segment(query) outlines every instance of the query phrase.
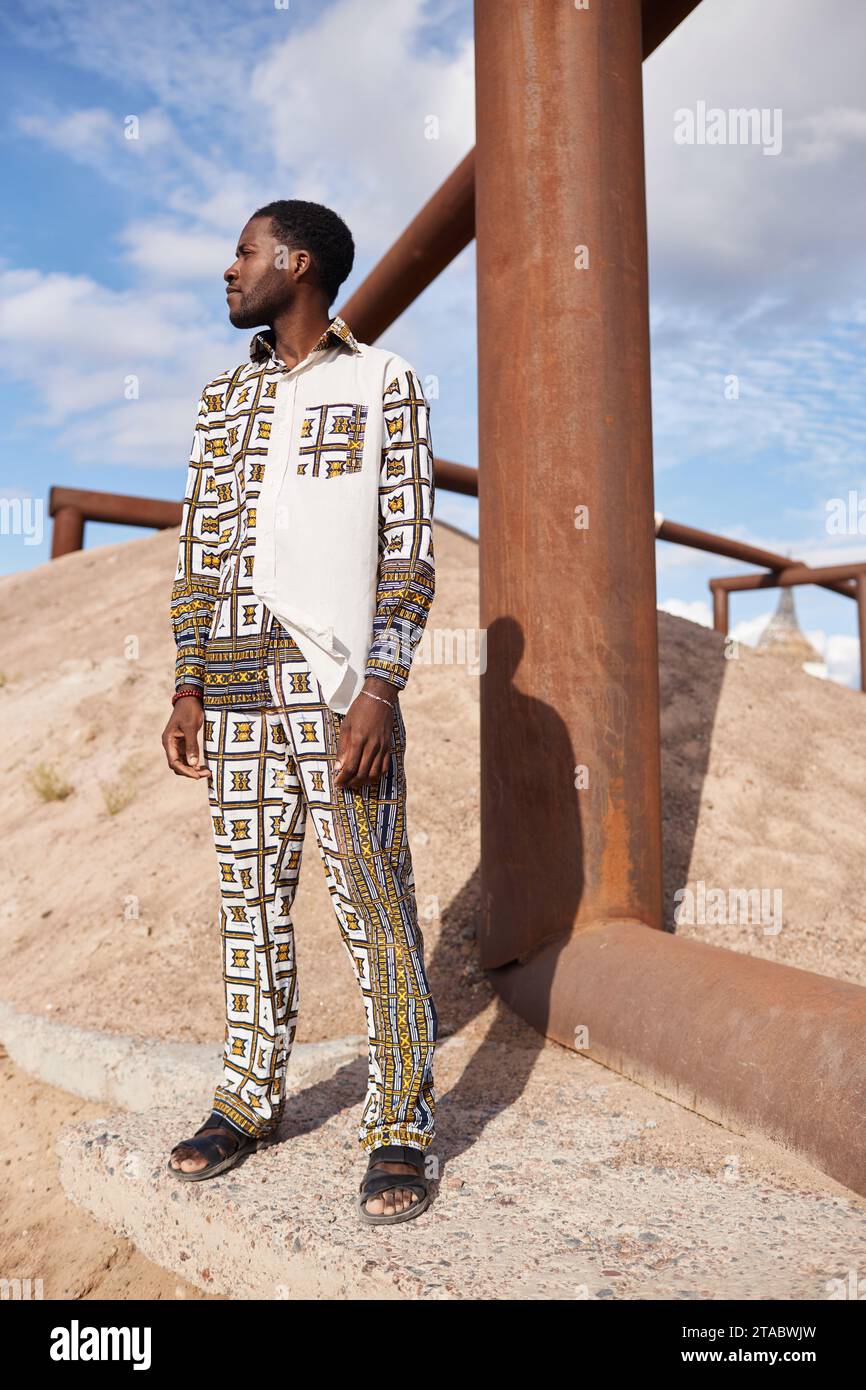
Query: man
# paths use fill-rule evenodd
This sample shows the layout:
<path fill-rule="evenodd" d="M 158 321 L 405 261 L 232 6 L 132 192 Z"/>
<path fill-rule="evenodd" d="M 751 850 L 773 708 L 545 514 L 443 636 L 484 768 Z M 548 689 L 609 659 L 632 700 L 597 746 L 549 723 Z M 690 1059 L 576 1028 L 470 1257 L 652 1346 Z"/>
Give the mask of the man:
<path fill-rule="evenodd" d="M 433 460 L 427 403 L 418 377 L 403 357 L 357 341 L 346 323 L 328 310 L 355 259 L 352 235 L 337 214 L 315 203 L 284 199 L 258 208 L 242 231 L 234 262 L 224 274 L 230 323 L 243 330 L 268 325 L 251 339 L 249 360 L 212 380 L 202 391 L 187 480 L 171 614 L 177 650 L 173 711 L 162 737 L 168 764 L 178 776 L 208 780 L 220 889 L 226 1019 L 223 1076 L 204 1126 L 170 1153 L 169 1168 L 178 1178 L 199 1180 L 225 1170 L 279 1126 L 299 1000 L 291 913 L 309 813 L 339 926 L 361 990 L 369 1036 L 369 1079 L 358 1141 L 369 1162 L 357 1203 L 362 1221 L 395 1222 L 418 1214 L 429 1202 L 423 1160 L 434 1133 L 433 1051 L 439 1025 L 425 972 L 406 819 L 405 730 L 399 702 L 434 594 Z"/>

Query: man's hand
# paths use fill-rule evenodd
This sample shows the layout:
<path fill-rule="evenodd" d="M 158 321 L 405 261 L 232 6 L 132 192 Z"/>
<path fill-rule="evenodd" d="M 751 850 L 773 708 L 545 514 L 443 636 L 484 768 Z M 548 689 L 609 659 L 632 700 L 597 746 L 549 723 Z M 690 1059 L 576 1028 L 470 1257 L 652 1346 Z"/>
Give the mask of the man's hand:
<path fill-rule="evenodd" d="M 177 701 L 162 736 L 162 743 L 166 753 L 168 765 L 177 775 L 198 779 L 212 776 L 212 769 L 203 765 L 199 745 L 199 734 L 203 721 L 203 705 L 196 696 L 185 696 Z"/>
<path fill-rule="evenodd" d="M 396 687 L 384 679 L 368 676 L 362 689 L 380 697 L 372 700 L 362 693 L 356 697 L 342 721 L 337 753 L 335 782 L 337 786 L 358 789 L 369 783 L 377 782 L 389 768 L 391 731 L 395 716 L 393 703 L 397 695 Z"/>

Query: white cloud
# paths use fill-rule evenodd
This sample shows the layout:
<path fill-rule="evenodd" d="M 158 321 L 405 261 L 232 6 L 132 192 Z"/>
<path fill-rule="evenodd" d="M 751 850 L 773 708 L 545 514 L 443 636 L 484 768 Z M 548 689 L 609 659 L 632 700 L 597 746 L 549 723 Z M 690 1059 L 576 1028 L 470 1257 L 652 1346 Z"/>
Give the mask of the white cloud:
<path fill-rule="evenodd" d="M 839 683 L 860 689 L 860 650 L 858 638 L 843 634 L 828 634 L 821 630 L 810 630 L 807 634 L 809 640 L 821 654 L 826 665 L 829 678 Z"/>
<path fill-rule="evenodd" d="M 325 7 L 252 8 L 240 24 L 231 6 L 196 0 L 168 10 L 157 0 L 106 7 L 85 1 L 71 8 L 60 0 L 43 0 L 37 21 L 25 13 L 8 18 L 16 40 L 62 56 L 85 70 L 129 80 L 157 98 L 143 114 L 140 148 L 149 150 L 148 172 L 164 205 L 211 214 L 224 182 L 244 180 L 244 197 L 232 207 L 231 234 L 236 236 L 254 206 L 279 197 L 303 197 L 333 205 L 353 228 L 361 262 L 383 251 L 474 143 L 474 57 L 468 4 L 442 0 L 433 14 L 426 0 L 378 0 L 373 23 L 369 0 L 339 0 Z M 125 175 L 130 161 L 114 145 L 122 137 L 121 114 L 100 110 L 23 114 L 19 128 L 97 169 L 113 182 Z M 428 138 L 431 119 L 438 123 L 438 138 Z"/>
<path fill-rule="evenodd" d="M 250 75 L 249 100 L 257 109 L 256 119 L 269 134 L 273 184 L 298 184 L 292 196 L 324 200 L 328 195 L 353 230 L 358 245 L 383 251 L 474 143 L 474 58 L 469 37 L 451 54 L 417 46 L 414 41 L 426 8 L 420 0 L 378 0 L 373 24 L 368 0 L 345 0 L 322 12 L 315 29 L 292 31 L 269 48 Z M 438 139 L 426 138 L 430 119 L 438 123 Z M 314 118 L 299 125 L 298 112 L 314 112 Z"/>
<path fill-rule="evenodd" d="M 713 627 L 712 612 L 709 603 L 703 600 L 685 601 L 675 598 L 670 598 L 657 605 L 661 610 L 705 627 Z"/>
<path fill-rule="evenodd" d="M 861 231 L 866 215 L 866 181 L 851 174 L 862 162 L 866 123 L 862 78 L 866 40 L 860 0 L 760 0 L 705 0 L 644 65 L 646 168 L 652 290 L 653 406 L 658 471 L 705 466 L 710 459 L 774 469 L 801 487 L 862 474 L 866 416 L 861 367 L 864 344 L 860 287 L 866 277 L 866 246 Z M 677 145 L 672 137 L 677 108 L 696 109 L 698 101 L 723 109 L 780 109 L 783 117 L 783 151 L 771 159 L 754 145 Z M 738 378 L 739 398 L 725 399 L 725 380 Z"/>
<path fill-rule="evenodd" d="M 774 610 L 769 610 L 749 619 L 738 621 L 731 629 L 729 635 L 733 640 L 749 646 L 756 646 Z"/>
<path fill-rule="evenodd" d="M 234 240 L 224 235 L 211 234 L 160 220 L 130 223 L 120 235 L 126 261 L 143 277 L 150 277 L 162 283 L 208 281 L 211 286 L 215 303 L 223 273 L 234 260 Z"/>
<path fill-rule="evenodd" d="M 151 108 L 139 113 L 131 112 L 118 114 L 105 108 L 82 108 L 63 112 L 52 109 L 17 116 L 15 123 L 19 130 L 78 163 L 94 169 L 111 183 L 140 182 L 143 164 L 151 177 L 183 160 L 183 144 L 166 112 L 158 108 Z"/>
<path fill-rule="evenodd" d="M 444 0 L 433 18 L 423 0 L 385 0 L 372 24 L 367 0 L 342 0 L 328 7 L 251 12 L 240 25 L 231 7 L 196 1 L 169 12 L 156 0 L 110 7 L 45 0 L 37 23 L 24 12 L 8 18 L 15 38 L 84 71 L 133 81 L 153 98 L 142 104 L 140 142 L 123 139 L 124 110 L 100 105 L 58 112 L 37 89 L 31 109 L 16 114 L 19 132 L 124 188 L 137 214 L 114 232 L 114 253 L 133 278 L 129 289 L 108 289 L 90 277 L 8 267 L 0 277 L 0 364 L 38 403 L 32 417 L 14 423 L 59 431 L 58 447 L 85 463 L 97 447 L 102 462 L 172 464 L 187 448 L 197 395 L 206 379 L 246 357 L 250 335 L 229 327 L 221 277 L 231 263 L 238 233 L 254 208 L 276 197 L 316 197 L 344 215 L 356 240 L 356 268 L 338 298 L 345 298 L 473 143 L 473 50 L 460 5 Z M 387 343 L 445 381 L 437 423 L 473 407 L 455 392 L 454 322 L 465 324 L 466 376 L 471 368 L 475 290 L 472 253 L 464 253 L 421 311 L 407 312 L 388 333 Z M 127 375 L 140 378 L 141 399 L 128 403 L 121 394 Z M 425 140 L 425 120 L 439 120 L 439 140 Z M 417 42 L 427 23 L 436 42 Z"/>
<path fill-rule="evenodd" d="M 826 304 L 828 284 L 847 295 L 853 267 L 863 265 L 862 214 L 866 209 L 866 181 L 844 180 L 845 216 L 827 217 L 828 206 L 837 206 L 838 172 L 828 160 L 816 161 L 807 153 L 819 142 L 862 142 L 865 118 L 862 78 L 864 35 L 860 0 L 760 0 L 704 0 L 644 66 L 649 221 L 658 289 L 676 291 L 724 311 L 771 289 L 788 298 L 795 283 L 799 292 L 795 312 L 802 318 L 805 296 Z M 699 101 L 727 110 L 737 108 L 782 109 L 784 149 L 778 158 L 766 158 L 756 145 L 684 146 L 673 142 L 674 112 L 679 108 L 694 109 Z"/>
<path fill-rule="evenodd" d="M 857 638 L 842 634 L 829 634 L 820 629 L 810 630 L 805 635 L 822 657 L 826 668 L 824 677 L 837 683 L 858 688 L 860 683 L 860 666 L 859 643 Z M 661 610 L 706 627 L 713 627 L 710 604 L 702 600 L 686 601 L 675 598 L 669 598 L 658 605 Z M 768 610 L 753 617 L 737 622 L 728 634 L 730 639 L 751 647 L 756 646 L 774 610 Z M 816 669 L 807 673 L 817 676 L 824 674 Z"/>
<path fill-rule="evenodd" d="M 230 338 L 221 325 L 204 322 L 197 299 L 184 291 L 109 290 L 85 276 L 10 270 L 0 271 L 0 366 L 10 378 L 27 384 L 38 397 L 39 413 L 15 421 L 32 429 L 58 429 L 58 446 L 82 462 L 92 461 L 96 450 L 101 463 L 135 463 L 157 466 L 173 466 L 192 438 L 198 394 L 208 379 L 245 356 L 250 336 L 247 332 Z M 139 399 L 126 400 L 125 391 L 129 377 L 138 379 Z"/>
<path fill-rule="evenodd" d="M 274 6 L 248 7 L 240 20 L 235 6 L 202 0 L 185 0 L 184 5 L 166 5 L 163 0 L 121 0 L 109 6 L 97 0 L 40 0 L 39 6 L 4 7 L 4 27 L 16 42 L 103 77 L 108 73 L 120 82 L 149 86 L 160 103 L 213 119 L 220 105 L 240 107 L 249 59 L 281 29 L 296 21 L 296 8 L 278 11 Z"/>
<path fill-rule="evenodd" d="M 839 159 L 846 153 L 849 145 L 861 145 L 866 143 L 866 109 L 847 107 L 826 110 L 793 122 L 793 129 L 804 137 L 798 143 L 793 157 L 803 163 L 824 163 Z"/>
<path fill-rule="evenodd" d="M 828 633 L 821 629 L 810 629 L 804 634 L 821 656 L 826 667 L 826 678 L 843 685 L 859 688 L 860 676 L 859 640 L 846 634 Z M 729 634 L 732 639 L 749 646 L 756 646 L 772 614 L 768 611 L 736 623 Z M 818 671 L 808 672 L 817 675 Z"/>
<path fill-rule="evenodd" d="M 21 131 L 38 139 L 78 161 L 88 163 L 101 162 L 121 135 L 116 117 L 103 108 L 90 108 L 51 116 L 40 114 L 19 117 L 16 123 Z"/>

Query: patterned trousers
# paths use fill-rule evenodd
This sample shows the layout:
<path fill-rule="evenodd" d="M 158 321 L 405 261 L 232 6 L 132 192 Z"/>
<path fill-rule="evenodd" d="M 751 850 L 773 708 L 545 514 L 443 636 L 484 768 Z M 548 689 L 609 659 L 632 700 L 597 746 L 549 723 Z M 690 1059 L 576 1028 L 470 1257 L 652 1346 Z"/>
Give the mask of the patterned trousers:
<path fill-rule="evenodd" d="M 286 1071 L 296 1030 L 299 1002 L 292 910 L 309 812 L 339 929 L 361 991 L 369 1040 L 368 1086 L 358 1136 L 362 1150 L 393 1144 L 427 1149 L 434 1136 L 433 1056 L 439 1023 L 426 976 L 406 818 L 405 729 L 398 699 L 392 724 L 390 764 L 381 779 L 358 790 L 334 785 L 332 772 L 343 717 L 323 702 L 321 687 L 294 640 L 273 617 L 267 672 L 273 707 L 248 711 L 204 703 L 204 756 L 214 775 L 209 781 L 214 838 L 220 876 L 220 921 L 226 996 L 226 1020 L 222 1082 L 216 1089 L 213 1107 L 243 1132 L 262 1137 L 278 1128 L 284 1105 Z"/>

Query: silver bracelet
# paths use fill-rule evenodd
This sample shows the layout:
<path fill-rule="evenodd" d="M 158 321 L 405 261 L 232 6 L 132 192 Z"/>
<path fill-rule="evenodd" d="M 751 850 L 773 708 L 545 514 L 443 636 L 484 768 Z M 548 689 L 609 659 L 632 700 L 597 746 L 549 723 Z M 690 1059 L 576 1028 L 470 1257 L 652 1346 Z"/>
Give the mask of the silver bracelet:
<path fill-rule="evenodd" d="M 379 697 L 363 689 L 360 693 L 386 704 L 393 710 L 395 707 L 395 703 L 388 700 L 383 697 Z"/>

